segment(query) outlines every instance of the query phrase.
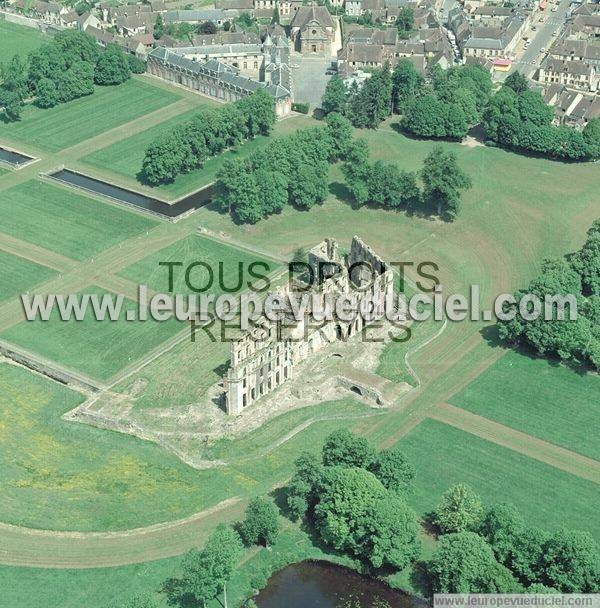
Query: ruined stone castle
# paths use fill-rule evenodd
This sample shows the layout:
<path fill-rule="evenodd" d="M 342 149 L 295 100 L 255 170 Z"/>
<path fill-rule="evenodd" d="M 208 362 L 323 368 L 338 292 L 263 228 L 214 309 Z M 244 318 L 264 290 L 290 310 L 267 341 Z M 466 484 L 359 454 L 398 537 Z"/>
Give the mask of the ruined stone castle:
<path fill-rule="evenodd" d="M 238 415 L 247 407 L 293 377 L 295 366 L 323 347 L 333 342 L 346 340 L 361 331 L 365 323 L 364 317 L 359 315 L 351 321 L 343 321 L 335 316 L 331 321 L 315 322 L 308 308 L 300 321 L 290 314 L 282 321 L 261 320 L 249 331 L 231 344 L 231 362 L 225 381 L 225 402 L 227 414 Z M 341 255 L 336 240 L 327 239 L 309 251 L 308 262 L 312 279 L 309 284 L 299 282 L 287 286 L 284 291 L 308 292 L 318 295 L 318 300 L 350 294 L 355 294 L 359 303 L 367 296 L 377 310 L 383 311 L 387 297 L 393 293 L 393 273 L 391 267 L 356 235 L 352 240 L 348 255 Z"/>

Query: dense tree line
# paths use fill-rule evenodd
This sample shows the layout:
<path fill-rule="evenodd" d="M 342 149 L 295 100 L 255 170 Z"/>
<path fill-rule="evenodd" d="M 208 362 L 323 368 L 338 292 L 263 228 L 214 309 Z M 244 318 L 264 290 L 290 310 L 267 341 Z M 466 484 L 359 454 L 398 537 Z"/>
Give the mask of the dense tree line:
<path fill-rule="evenodd" d="M 333 113 L 328 119 L 325 128 L 315 127 L 300 130 L 293 134 L 275 139 L 262 149 L 245 159 L 226 161 L 217 175 L 216 200 L 222 210 L 228 212 L 239 222 L 253 223 L 280 211 L 287 205 L 292 205 L 300 209 L 309 209 L 324 200 L 328 193 L 328 178 L 329 164 L 345 156 L 352 139 L 352 130 L 349 121 Z"/>
<path fill-rule="evenodd" d="M 447 221 L 453 221 L 460 211 L 461 192 L 471 187 L 471 180 L 458 165 L 455 154 L 437 146 L 426 158 L 422 169 L 419 173 L 402 171 L 393 163 L 387 163 L 382 161 L 370 162 L 368 149 L 366 143 L 360 139 L 350 144 L 342 169 L 346 179 L 347 186 L 355 201 L 360 205 L 368 203 L 391 209 L 402 209 L 414 211 L 433 212 Z M 418 182 L 419 176 L 423 184 L 422 190 Z"/>
<path fill-rule="evenodd" d="M 261 88 L 257 92 L 234 103 L 214 109 L 206 109 L 195 115 L 191 120 L 167 133 L 163 134 L 147 148 L 141 169 L 145 180 L 152 185 L 171 182 L 179 175 L 201 167 L 208 158 L 217 155 L 226 149 L 233 148 L 245 140 L 270 133 L 276 119 L 273 98 L 265 91 Z"/>
<path fill-rule="evenodd" d="M 51 41 L 31 52 L 26 62 L 16 55 L 1 67 L 0 104 L 8 120 L 19 120 L 24 102 L 31 98 L 38 107 L 46 108 L 94 93 L 94 84 L 103 85 L 112 85 L 119 84 L 130 78 L 132 72 L 139 73 L 145 71 L 145 64 L 134 56 L 126 55 L 118 45 L 110 45 L 102 52 L 93 38 L 83 32 L 72 30 L 66 30 L 56 34 Z"/>
<path fill-rule="evenodd" d="M 418 136 L 439 138 L 462 139 L 471 127 L 479 123 L 492 89 L 491 77 L 488 70 L 478 65 L 473 65 L 453 67 L 445 71 L 438 68 L 431 72 L 429 85 L 425 83 L 409 60 L 401 60 L 394 70 L 394 95 L 396 111 L 403 113 L 401 125 L 405 130 Z"/>
<path fill-rule="evenodd" d="M 527 525 L 518 510 L 512 504 L 498 504 L 485 509 L 481 499 L 467 485 L 459 484 L 448 489 L 431 517 L 442 533 L 437 549 L 427 567 L 433 592 L 513 593 L 526 591 L 532 593 L 591 593 L 600 590 L 600 553 L 597 545 L 589 533 L 561 529 L 551 533 Z"/>
<path fill-rule="evenodd" d="M 357 559 L 368 569 L 402 569 L 416 559 L 420 552 L 419 528 L 415 513 L 406 502 L 415 470 L 400 450 L 393 448 L 377 453 L 366 439 L 358 437 L 344 429 L 332 433 L 325 442 L 320 459 L 306 452 L 296 460 L 296 472 L 287 489 L 287 503 L 292 516 L 296 518 L 306 517 L 326 544 Z"/>
<path fill-rule="evenodd" d="M 565 125 L 557 126 L 552 124 L 554 113 L 538 92 L 530 90 L 528 80 L 517 71 L 508 77 L 501 89 L 492 95 L 492 84 L 489 71 L 478 65 L 457 66 L 443 70 L 436 65 L 424 79 L 408 58 L 401 58 L 391 73 L 387 65 L 379 70 L 374 70 L 371 77 L 360 88 L 355 84 L 348 89 L 339 77 L 333 77 L 329 82 L 322 100 L 322 108 L 325 114 L 336 112 L 348 117 L 354 126 L 360 128 L 375 128 L 393 111 L 401 115 L 400 125 L 404 131 L 422 137 L 461 140 L 474 125 L 482 124 L 489 142 L 520 151 L 531 152 L 554 158 L 573 160 L 591 160 L 600 158 L 600 118 L 592 119 L 581 132 Z"/>
<path fill-rule="evenodd" d="M 491 141 L 508 148 L 541 154 L 549 157 L 572 160 L 584 160 L 600 158 L 600 119 L 592 119 L 582 132 L 564 125 L 558 126 L 552 125 L 553 109 L 545 103 L 539 92 L 530 90 L 525 79 L 511 75 L 500 90 L 490 98 L 483 116 L 483 125 L 487 136 Z"/>
<path fill-rule="evenodd" d="M 577 318 L 570 321 L 568 305 L 565 314 L 565 320 L 557 320 L 557 309 L 552 309 L 552 320 L 545 320 L 543 312 L 537 320 L 525 320 L 517 313 L 513 320 L 501 322 L 498 327 L 501 338 L 512 344 L 529 346 L 542 355 L 558 356 L 562 360 L 586 363 L 600 370 L 600 219 L 597 219 L 588 231 L 586 241 L 580 250 L 562 259 L 548 259 L 543 262 L 540 275 L 533 280 L 525 290 L 518 291 L 514 295 L 517 304 L 506 305 L 506 309 L 518 312 L 518 307 L 525 294 L 533 294 L 539 298 L 544 306 L 545 295 L 575 296 L 577 308 Z"/>

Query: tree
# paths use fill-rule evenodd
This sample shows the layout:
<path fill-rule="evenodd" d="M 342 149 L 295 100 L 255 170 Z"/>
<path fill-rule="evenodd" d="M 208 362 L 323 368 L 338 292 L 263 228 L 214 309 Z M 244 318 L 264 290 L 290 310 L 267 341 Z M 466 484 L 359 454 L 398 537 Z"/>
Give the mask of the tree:
<path fill-rule="evenodd" d="M 393 104 L 396 111 L 401 111 L 409 100 L 419 93 L 423 86 L 424 81 L 422 76 L 417 70 L 411 60 L 407 58 L 401 58 L 396 65 L 393 71 L 392 76 Z"/>
<path fill-rule="evenodd" d="M 483 513 L 483 506 L 480 498 L 467 484 L 456 484 L 448 489 L 442 496 L 442 498 L 435 510 L 433 521 L 444 533 L 455 532 L 461 532 L 475 529 L 480 523 Z"/>
<path fill-rule="evenodd" d="M 322 98 L 321 106 L 323 111 L 326 115 L 335 112 L 339 114 L 344 115 L 346 111 L 348 92 L 342 79 L 337 75 L 333 75 L 326 85 L 326 88 Z"/>
<path fill-rule="evenodd" d="M 379 480 L 365 469 L 334 466 L 325 468 L 321 485 L 318 492 L 319 500 L 314 510 L 316 521 L 316 526 L 323 540 L 336 549 L 348 552 L 356 556 L 361 556 L 363 547 L 365 531 L 364 525 L 370 514 L 374 504 L 387 497 L 387 492 Z"/>
<path fill-rule="evenodd" d="M 326 439 L 322 449 L 323 464 L 326 466 L 337 466 L 367 468 L 372 464 L 375 456 L 374 451 L 367 439 L 355 435 L 346 429 L 339 429 L 331 433 Z"/>
<path fill-rule="evenodd" d="M 401 494 L 406 494 L 409 490 L 415 475 L 415 469 L 401 449 L 397 447 L 385 449 L 378 453 L 369 468 L 369 469 L 382 483 L 388 490 Z"/>
<path fill-rule="evenodd" d="M 146 181 L 151 185 L 155 185 L 172 182 L 181 171 L 187 152 L 183 144 L 182 138 L 179 136 L 180 132 L 175 132 L 163 135 L 149 146 L 145 154 L 142 166 L 142 172 Z"/>
<path fill-rule="evenodd" d="M 164 30 L 165 28 L 162 13 L 158 13 L 153 30 L 153 36 L 155 40 L 161 39 L 164 34 Z"/>
<path fill-rule="evenodd" d="M 72 29 L 69 29 L 58 32 L 53 38 L 51 44 L 58 48 L 65 60 L 68 67 L 74 63 L 82 61 L 90 64 L 93 66 L 96 62 L 100 52 L 97 42 L 93 37 L 81 31 Z"/>
<path fill-rule="evenodd" d="M 127 54 L 127 58 L 129 66 L 129 70 L 134 74 L 141 74 L 145 73 L 146 69 L 146 62 L 132 54 Z"/>
<path fill-rule="evenodd" d="M 222 593 L 224 597 L 224 608 L 227 608 L 227 583 L 237 563 L 241 558 L 243 554 L 243 545 L 238 533 L 229 526 L 219 524 L 207 541 L 202 553 L 204 557 L 204 562 L 206 569 L 210 574 L 216 589 L 217 593 Z"/>
<path fill-rule="evenodd" d="M 369 79 L 365 81 L 361 88 L 354 87 L 351 91 L 347 115 L 356 128 L 376 128 L 385 118 L 391 114 L 392 100 L 392 87 L 391 74 L 387 62 L 382 69 L 374 71 Z"/>
<path fill-rule="evenodd" d="M 412 8 L 405 6 L 400 9 L 396 22 L 397 28 L 402 38 L 403 34 L 407 34 L 413 30 L 414 24 L 414 11 Z"/>
<path fill-rule="evenodd" d="M 405 104 L 404 113 L 401 124 L 404 129 L 410 132 L 423 137 L 446 137 L 446 118 L 447 114 L 445 105 L 435 94 L 432 93 L 411 99 Z"/>
<path fill-rule="evenodd" d="M 461 191 L 471 187 L 471 180 L 458 166 L 456 155 L 437 146 L 425 159 L 421 175 L 424 185 L 424 197 L 437 205 L 437 214 L 451 221 L 455 219 L 459 212 Z"/>
<path fill-rule="evenodd" d="M 525 528 L 515 540 L 510 559 L 510 569 L 515 575 L 524 585 L 528 585 L 539 582 L 542 578 L 543 560 L 545 550 L 544 548 L 548 538 L 548 534 L 543 530 L 536 528 Z"/>
<path fill-rule="evenodd" d="M 316 488 L 320 486 L 323 474 L 323 466 L 314 454 L 308 452 L 304 452 L 295 460 L 295 473 L 287 487 L 287 504 L 293 518 L 298 519 L 304 516 L 306 512 L 313 509 L 317 501 L 316 492 Z"/>
<path fill-rule="evenodd" d="M 513 90 L 516 94 L 521 94 L 529 89 L 529 82 L 527 78 L 519 71 L 515 71 L 510 74 L 509 75 L 504 82 L 504 86 L 509 88 Z"/>
<path fill-rule="evenodd" d="M 22 58 L 18 55 L 14 55 L 7 63 L 0 65 L 0 72 L 1 88 L 5 90 L 13 92 L 22 102 L 27 96 L 28 90 L 26 65 Z"/>
<path fill-rule="evenodd" d="M 95 83 L 101 85 L 113 85 L 120 84 L 130 78 L 131 74 L 128 60 L 120 47 L 113 44 L 109 44 L 106 49 L 100 56 L 96 64 L 94 79 Z"/>
<path fill-rule="evenodd" d="M 359 554 L 360 558 L 374 568 L 390 567 L 401 570 L 418 557 L 420 553 L 419 527 L 416 515 L 407 505 L 403 499 L 396 495 L 389 495 L 376 501 L 364 518 L 365 536 Z"/>
<path fill-rule="evenodd" d="M 48 108 L 53 107 L 59 103 L 60 99 L 55 82 L 47 78 L 42 78 L 37 85 L 37 93 L 35 101 L 36 105 L 42 108 Z"/>
<path fill-rule="evenodd" d="M 583 130 L 583 136 L 588 146 L 588 153 L 591 159 L 596 159 L 600 158 L 600 118 L 592 118 L 586 125 Z"/>
<path fill-rule="evenodd" d="M 332 154 L 329 159 L 332 162 L 336 160 L 346 158 L 353 141 L 352 136 L 352 126 L 349 120 L 337 112 L 332 112 L 327 115 L 326 120 L 327 127 L 332 145 Z"/>
<path fill-rule="evenodd" d="M 198 26 L 198 30 L 200 34 L 216 34 L 218 30 L 218 29 L 215 23 L 211 21 L 205 21 Z"/>
<path fill-rule="evenodd" d="M 309 209 L 318 203 L 322 202 L 328 196 L 328 165 L 324 162 L 319 162 L 314 165 L 306 163 L 300 163 L 296 168 L 294 179 L 290 181 L 289 190 L 290 202 L 301 209 Z"/>
<path fill-rule="evenodd" d="M 11 121 L 17 121 L 20 119 L 22 110 L 22 102 L 19 96 L 16 92 L 0 88 L 0 108 L 4 108 L 4 113 L 7 119 Z"/>
<path fill-rule="evenodd" d="M 223 165 L 217 175 L 216 195 L 215 199 L 222 209 L 227 209 L 240 223 L 255 223 L 264 217 L 260 188 L 250 168 L 245 161 L 231 161 Z"/>
<path fill-rule="evenodd" d="M 358 139 L 352 142 L 347 150 L 344 163 L 342 169 L 348 189 L 356 202 L 360 205 L 366 203 L 369 199 L 369 189 L 368 184 L 370 171 L 371 167 L 369 161 L 369 152 L 366 140 Z"/>
<path fill-rule="evenodd" d="M 247 544 L 263 544 L 267 547 L 275 542 L 279 530 L 278 511 L 275 505 L 269 501 L 258 497 L 251 500 L 246 510 L 245 519 L 240 526 L 240 530 L 242 537 Z"/>
<path fill-rule="evenodd" d="M 540 583 L 534 583 L 525 589 L 527 594 L 559 594 L 559 591 L 551 587 L 549 587 Z"/>
<path fill-rule="evenodd" d="M 553 117 L 553 110 L 544 101 L 540 93 L 533 91 L 527 90 L 518 95 L 518 108 L 522 122 L 528 122 L 538 126 L 549 125 Z"/>
<path fill-rule="evenodd" d="M 243 116 L 246 123 L 248 137 L 253 138 L 259 135 L 269 135 L 276 121 L 276 116 L 273 98 L 268 94 L 266 90 L 261 88 L 251 95 L 244 98 L 236 103 Z"/>
<path fill-rule="evenodd" d="M 581 249 L 572 256 L 570 260 L 571 267 L 578 273 L 581 278 L 583 293 L 590 295 L 600 295 L 600 219 L 596 219 L 588 231 L 586 241 Z"/>
<path fill-rule="evenodd" d="M 288 181 L 285 175 L 279 171 L 271 171 L 264 169 L 256 169 L 254 175 L 256 183 L 260 186 L 261 207 L 264 216 L 281 212 L 288 202 Z"/>
<path fill-rule="evenodd" d="M 442 536 L 437 549 L 428 565 L 428 571 L 433 589 L 435 593 L 505 593 L 516 592 L 520 591 L 520 586 L 508 569 L 497 562 L 492 551 L 483 538 L 472 532 L 461 532 Z"/>
<path fill-rule="evenodd" d="M 577 531 L 569 531 L 562 529 L 554 533 L 544 545 L 543 566 L 543 583 L 555 588 L 564 593 L 588 593 L 597 592 L 600 585 L 600 554 L 596 543 L 589 533 Z"/>
<path fill-rule="evenodd" d="M 518 537 L 523 533 L 525 526 L 524 519 L 514 505 L 502 503 L 491 507 L 486 512 L 480 527 L 479 532 L 491 546 L 498 561 L 505 565 L 509 565 L 514 552 Z"/>

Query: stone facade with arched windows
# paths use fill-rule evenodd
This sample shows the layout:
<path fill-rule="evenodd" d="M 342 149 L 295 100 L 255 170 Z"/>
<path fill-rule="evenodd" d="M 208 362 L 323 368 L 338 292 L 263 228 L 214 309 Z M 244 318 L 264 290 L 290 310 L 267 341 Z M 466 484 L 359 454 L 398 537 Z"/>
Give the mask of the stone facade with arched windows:
<path fill-rule="evenodd" d="M 310 306 L 302 318 L 298 319 L 289 311 L 279 321 L 262 320 L 243 336 L 231 342 L 231 362 L 225 381 L 225 406 L 228 413 L 234 415 L 240 414 L 247 407 L 293 377 L 294 367 L 328 344 L 349 338 L 361 331 L 368 322 L 366 315 L 343 321 L 335 315 L 331 320 L 319 321 L 314 318 Z M 332 239 L 325 240 L 309 251 L 307 272 L 312 278 L 308 285 L 297 284 L 278 291 L 279 295 L 287 295 L 299 288 L 299 293 L 309 293 L 312 307 L 322 305 L 326 300 L 348 294 L 355 294 L 359 305 L 367 297 L 375 310 L 383 314 L 386 301 L 393 293 L 393 270 L 374 251 L 359 238 L 355 236 L 352 241 L 349 254 L 343 257 L 339 254 L 337 242 Z"/>

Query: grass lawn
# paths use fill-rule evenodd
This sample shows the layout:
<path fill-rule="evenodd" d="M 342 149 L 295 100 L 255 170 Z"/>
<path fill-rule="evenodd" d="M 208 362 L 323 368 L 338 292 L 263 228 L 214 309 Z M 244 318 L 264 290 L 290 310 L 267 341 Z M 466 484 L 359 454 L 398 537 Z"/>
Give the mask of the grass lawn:
<path fill-rule="evenodd" d="M 9 22 L 4 20 L 0 20 L 0 56 L 5 60 L 10 59 L 13 55 L 17 54 L 24 58 L 31 52 L 49 40 L 49 38 L 36 29 Z"/>
<path fill-rule="evenodd" d="M 82 402 L 83 397 L 54 382 L 8 363 L 0 363 L 0 480 L 3 490 L 0 494 L 0 521 L 31 527 L 87 531 L 131 528 L 184 517 L 232 496 L 251 496 L 269 491 L 275 480 L 285 479 L 292 472 L 294 458 L 308 446 L 319 449 L 328 433 L 353 421 L 334 420 L 316 423 L 271 453 L 254 457 L 247 451 L 248 461 L 240 465 L 201 471 L 194 470 L 154 444 L 127 435 L 63 421 L 60 416 Z M 366 407 L 350 400 L 326 406 L 344 412 Z M 266 437 L 249 435 L 242 443 L 249 449 L 256 445 L 264 446 Z M 282 415 L 271 430 L 283 433 L 294 425 Z M 309 409 L 317 416 L 321 406 Z"/>
<path fill-rule="evenodd" d="M 450 400 L 452 404 L 573 451 L 600 460 L 600 438 L 594 430 L 597 426 L 598 416 L 597 401 L 600 394 L 600 376 L 589 374 L 583 376 L 568 368 L 553 364 L 544 359 L 536 359 L 510 351 L 483 374 Z"/>
<path fill-rule="evenodd" d="M 62 104 L 50 109 L 40 109 L 29 105 L 23 112 L 22 119 L 16 123 L 0 124 L 0 139 L 29 144 L 46 151 L 55 152 L 74 145 L 174 102 L 181 98 L 175 93 L 159 88 L 135 78 L 133 78 L 118 86 L 96 87 L 94 94 Z"/>
<path fill-rule="evenodd" d="M 252 225 L 235 225 L 228 216 L 209 206 L 201 209 L 195 214 L 199 222 L 209 229 L 257 246 L 266 243 L 277 253 L 288 255 L 300 246 L 308 247 L 327 237 L 337 238 L 343 246 L 356 234 L 375 247 L 376 251 L 391 261 L 420 262 L 433 261 L 440 267 L 438 274 L 447 293 L 472 284 L 478 284 L 487 306 L 489 296 L 516 289 L 534 276 L 544 257 L 562 254 L 580 247 L 586 232 L 599 213 L 596 195 L 599 181 L 597 165 L 563 163 L 527 157 L 488 147 L 469 148 L 455 143 L 443 143 L 443 147 L 456 152 L 460 166 L 472 177 L 473 187 L 463 196 L 463 207 L 457 222 L 447 223 L 398 212 L 364 207 L 355 210 L 349 205 L 339 166 L 332 169 L 331 197 L 323 204 L 305 212 L 287 208 L 281 213 Z M 396 162 L 404 170 L 420 170 L 424 158 L 435 146 L 436 142 L 411 140 L 390 130 L 365 131 L 356 134 L 367 140 L 373 158 Z M 414 270 L 406 271 L 413 279 L 418 278 Z"/>
<path fill-rule="evenodd" d="M 230 357 L 230 343 L 218 339 L 212 340 L 207 331 L 199 330 L 196 334 L 196 340 L 193 344 L 189 338 L 183 341 L 135 374 L 126 379 L 115 387 L 115 391 L 120 393 L 129 392 L 135 384 L 135 408 L 168 408 L 203 402 L 208 389 L 221 379 Z M 214 337 L 219 339 L 219 329 L 214 329 Z"/>
<path fill-rule="evenodd" d="M 0 230 L 15 237 L 59 253 L 76 260 L 85 260 L 122 241 L 152 228 L 157 222 L 144 216 L 76 193 L 67 189 L 55 186 L 41 180 L 31 180 L 5 190 L 0 198 Z"/>
<path fill-rule="evenodd" d="M 416 468 L 415 491 L 409 500 L 422 515 L 432 510 L 439 501 L 441 495 L 450 485 L 463 482 L 472 486 L 482 497 L 485 503 L 511 502 L 518 507 L 530 525 L 534 525 L 547 529 L 555 529 L 561 526 L 588 531 L 600 540 L 600 520 L 595 516 L 598 491 L 597 485 L 564 472 L 515 452 L 439 422 L 427 418 L 398 443 Z"/>
<path fill-rule="evenodd" d="M 163 322 L 151 321 L 125 321 L 126 310 L 137 311 L 137 303 L 125 298 L 119 322 L 95 320 L 90 310 L 83 321 L 70 320 L 66 321 L 60 320 L 58 312 L 55 308 L 49 321 L 24 321 L 3 332 L 1 336 L 5 339 L 67 367 L 77 370 L 97 379 L 107 380 L 124 367 L 135 362 L 148 352 L 186 327 L 174 319 Z M 81 293 L 101 295 L 105 292 L 94 286 L 90 286 Z"/>
<path fill-rule="evenodd" d="M 10 254 L 0 250 L 0 267 L 2 270 L 0 278 L 0 301 L 4 300 L 24 292 L 55 275 L 55 271 L 49 268 Z"/>
<path fill-rule="evenodd" d="M 0 587 L 2 591 L 3 606 L 14 608 L 36 608 L 40 606 L 52 606 L 56 608 L 106 608 L 120 605 L 134 595 L 157 591 L 165 580 L 175 575 L 180 563 L 180 557 L 120 567 L 92 569 L 61 569 L 27 568 L 0 566 Z M 160 602 L 160 608 L 168 606 L 161 596 L 156 595 Z"/>
<path fill-rule="evenodd" d="M 151 288 L 162 293 L 170 292 L 184 294 L 192 293 L 185 283 L 186 270 L 190 264 L 201 262 L 208 266 L 196 266 L 189 271 L 189 284 L 196 289 L 202 289 L 203 293 L 219 295 L 225 291 L 242 291 L 247 289 L 248 282 L 257 282 L 249 273 L 249 264 L 260 261 L 268 266 L 256 266 L 254 272 L 264 275 L 274 271 L 280 265 L 275 262 L 261 258 L 257 255 L 196 235 L 191 235 L 175 243 L 146 257 L 121 271 L 120 275 L 137 283 L 147 284 Z M 169 291 L 169 269 L 158 264 L 162 262 L 181 262 L 182 266 L 173 269 L 173 289 Z"/>
<path fill-rule="evenodd" d="M 104 171 L 108 170 L 124 178 L 130 183 L 137 180 L 137 175 L 141 168 L 146 148 L 164 129 L 177 125 L 197 111 L 193 111 L 177 117 L 148 130 L 94 152 L 83 158 L 82 162 Z M 156 190 L 159 195 L 175 198 L 198 189 L 214 180 L 217 172 L 225 160 L 231 158 L 244 158 L 267 143 L 271 137 L 257 137 L 256 139 L 243 143 L 236 151 L 229 151 L 212 158 L 207 161 L 202 168 L 179 176 L 173 183 L 157 187 Z M 293 132 L 300 128 L 314 124 L 311 120 L 304 116 L 296 116 L 277 122 L 273 131 L 274 136 L 283 135 Z"/>

